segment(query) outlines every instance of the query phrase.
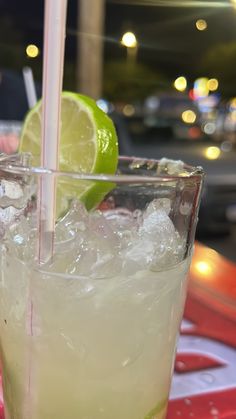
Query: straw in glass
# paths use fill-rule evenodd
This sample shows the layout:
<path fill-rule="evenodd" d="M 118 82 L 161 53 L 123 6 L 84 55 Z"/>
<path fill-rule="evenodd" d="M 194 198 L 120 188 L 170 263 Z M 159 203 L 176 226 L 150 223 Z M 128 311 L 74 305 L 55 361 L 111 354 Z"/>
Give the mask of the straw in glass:
<path fill-rule="evenodd" d="M 44 38 L 44 47 L 43 84 L 42 117 L 41 166 L 53 170 L 58 170 L 59 158 L 60 126 L 61 96 L 64 60 L 65 38 L 66 18 L 67 0 L 46 0 L 45 5 Z M 56 182 L 55 176 L 42 176 L 40 178 L 38 202 L 39 239 L 38 252 L 38 257 L 39 263 L 45 263 L 53 256 L 53 244 L 55 225 Z"/>

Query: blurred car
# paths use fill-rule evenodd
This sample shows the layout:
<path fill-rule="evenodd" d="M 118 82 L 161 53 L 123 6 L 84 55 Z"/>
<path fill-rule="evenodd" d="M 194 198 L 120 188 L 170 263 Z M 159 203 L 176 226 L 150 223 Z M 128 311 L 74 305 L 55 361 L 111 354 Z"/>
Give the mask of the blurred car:
<path fill-rule="evenodd" d="M 231 223 L 236 223 L 236 150 L 232 147 L 226 147 L 225 142 L 217 143 L 210 136 L 198 134 L 199 126 L 192 126 L 185 129 L 193 129 L 194 135 L 181 138 L 175 136 L 175 131 L 162 126 L 154 128 L 146 125 L 144 118 L 138 116 L 124 117 L 124 115 L 113 112 L 111 116 L 115 124 L 117 131 L 119 140 L 120 154 L 125 155 L 159 159 L 163 157 L 167 157 L 171 159 L 179 159 L 189 164 L 196 166 L 202 166 L 206 174 L 204 189 L 200 210 L 197 237 L 222 234 L 227 234 L 230 229 Z"/>
<path fill-rule="evenodd" d="M 144 125 L 153 129 L 153 135 L 155 135 L 155 131 L 161 128 L 165 128 L 166 132 L 175 137 L 175 138 L 184 139 L 203 136 L 204 134 L 200 127 L 201 114 L 195 102 L 186 94 L 178 92 L 173 92 L 171 93 L 162 93 L 154 96 L 150 96 L 144 101 L 143 110 L 143 125 Z"/>

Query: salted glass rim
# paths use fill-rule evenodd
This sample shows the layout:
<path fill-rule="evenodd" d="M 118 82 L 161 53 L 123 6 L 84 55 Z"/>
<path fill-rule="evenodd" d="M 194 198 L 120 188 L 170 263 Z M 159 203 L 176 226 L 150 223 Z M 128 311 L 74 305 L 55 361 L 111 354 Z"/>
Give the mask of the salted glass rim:
<path fill-rule="evenodd" d="M 17 164 L 17 158 L 19 158 L 19 154 L 14 154 L 10 155 L 2 154 L 0 157 L 0 170 L 6 173 L 18 175 L 34 175 L 38 176 L 42 175 L 47 176 L 66 177 L 81 180 L 110 182 L 121 183 L 150 183 L 175 181 L 180 179 L 184 181 L 189 180 L 200 182 L 204 176 L 204 172 L 202 166 L 193 166 L 186 164 L 183 161 L 182 172 L 172 174 L 167 172 L 163 173 L 158 173 L 157 169 L 159 168 L 162 160 L 128 156 L 119 156 L 119 162 L 123 162 L 126 164 L 130 171 L 135 170 L 141 170 L 146 171 L 146 174 L 135 174 L 129 173 L 123 174 L 117 173 L 112 175 L 110 174 L 96 174 L 55 170 L 50 169 L 38 166 L 38 167 L 27 165 Z M 167 162 L 178 162 L 178 160 L 172 160 L 166 159 Z M 153 175 L 148 175 L 149 170 L 152 174 Z M 156 172 L 152 172 L 156 167 Z"/>

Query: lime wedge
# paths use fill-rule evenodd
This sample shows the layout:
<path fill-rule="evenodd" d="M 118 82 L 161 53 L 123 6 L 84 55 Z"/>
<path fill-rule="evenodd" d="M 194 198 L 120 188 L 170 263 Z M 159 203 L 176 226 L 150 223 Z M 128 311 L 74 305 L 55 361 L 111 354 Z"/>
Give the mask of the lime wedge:
<path fill-rule="evenodd" d="M 118 143 L 115 128 L 111 119 L 97 106 L 95 101 L 86 96 L 70 92 L 62 92 L 61 121 L 61 135 L 59 155 L 59 167 L 60 171 L 97 174 L 114 174 L 117 168 L 118 156 Z M 61 215 L 68 206 L 68 200 L 76 198 L 82 201 L 88 209 L 95 207 L 114 186 L 113 184 L 104 182 L 78 181 L 63 177 L 59 179 L 57 187 L 57 215 Z M 40 166 L 41 119 L 41 113 L 42 103 L 41 99 L 32 110 L 29 111 L 24 122 L 20 141 L 19 152 L 29 152 L 33 155 L 32 166 Z"/>

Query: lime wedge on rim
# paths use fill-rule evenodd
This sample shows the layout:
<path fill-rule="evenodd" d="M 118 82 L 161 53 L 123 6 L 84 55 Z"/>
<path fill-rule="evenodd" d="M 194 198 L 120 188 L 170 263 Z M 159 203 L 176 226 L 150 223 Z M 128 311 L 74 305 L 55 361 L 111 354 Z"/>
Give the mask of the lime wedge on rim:
<path fill-rule="evenodd" d="M 112 121 L 96 104 L 94 100 L 86 96 L 70 92 L 62 92 L 61 120 L 61 134 L 59 154 L 59 171 L 98 174 L 114 174 L 116 170 L 118 161 L 118 141 L 114 125 Z M 106 194 L 115 186 L 109 182 L 90 181 L 82 181 L 61 177 L 58 182 L 57 187 L 57 216 L 62 215 L 68 206 L 68 200 L 75 198 L 81 200 L 89 210 L 98 205 Z M 23 125 L 19 149 L 20 152 L 29 152 L 33 155 L 32 162 L 32 166 L 40 166 L 41 119 L 41 115 L 42 101 L 40 100 L 28 113 Z"/>

